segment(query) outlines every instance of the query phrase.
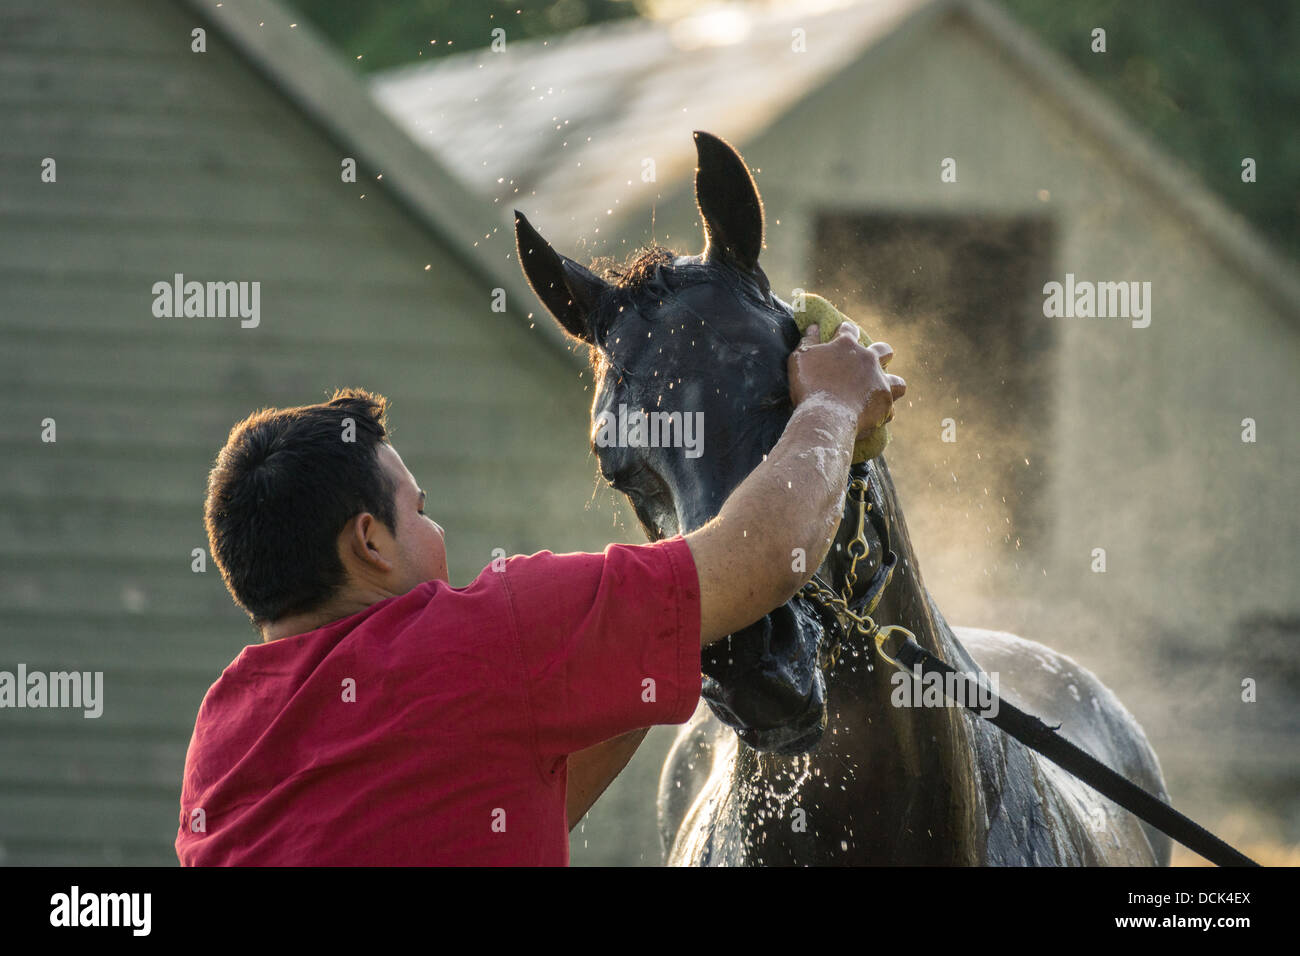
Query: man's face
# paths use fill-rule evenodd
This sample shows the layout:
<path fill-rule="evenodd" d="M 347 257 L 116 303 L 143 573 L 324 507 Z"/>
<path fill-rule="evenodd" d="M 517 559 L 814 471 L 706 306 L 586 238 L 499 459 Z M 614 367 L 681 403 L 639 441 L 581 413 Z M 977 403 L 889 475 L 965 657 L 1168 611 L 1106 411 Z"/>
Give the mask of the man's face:
<path fill-rule="evenodd" d="M 425 495 L 393 447 L 385 443 L 378 446 L 378 460 L 395 488 L 394 505 L 396 520 L 395 536 L 394 583 L 392 590 L 396 593 L 405 593 L 420 584 L 432 580 L 448 581 L 448 574 L 443 529 L 424 513 Z"/>

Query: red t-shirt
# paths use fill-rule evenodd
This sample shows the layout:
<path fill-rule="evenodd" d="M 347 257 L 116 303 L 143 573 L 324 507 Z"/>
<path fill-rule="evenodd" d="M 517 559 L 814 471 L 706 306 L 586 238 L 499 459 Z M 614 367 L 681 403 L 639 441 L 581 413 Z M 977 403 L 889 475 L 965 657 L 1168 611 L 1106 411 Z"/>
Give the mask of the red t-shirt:
<path fill-rule="evenodd" d="M 311 632 L 245 648 L 207 693 L 199 711 L 185 766 L 176 849 L 181 865 L 567 865 L 566 755 L 635 729 L 689 720 L 700 693 L 700 588 L 688 544 L 678 536 L 648 545 L 610 545 L 602 553 L 538 554 L 509 558 L 500 572 L 487 568 L 466 588 L 433 581 Z"/>

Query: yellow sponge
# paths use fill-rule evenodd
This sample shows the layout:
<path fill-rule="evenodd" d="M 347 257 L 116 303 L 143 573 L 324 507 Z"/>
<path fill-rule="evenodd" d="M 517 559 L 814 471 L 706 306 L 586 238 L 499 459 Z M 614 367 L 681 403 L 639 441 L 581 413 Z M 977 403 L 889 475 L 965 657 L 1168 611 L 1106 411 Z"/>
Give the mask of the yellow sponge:
<path fill-rule="evenodd" d="M 794 318 L 801 333 L 811 324 L 816 323 L 819 327 L 821 341 L 825 343 L 834 337 L 842 323 L 849 320 L 826 300 L 816 294 L 804 293 L 805 311 L 794 311 Z M 852 461 L 859 463 L 875 457 L 883 452 L 889 440 L 889 432 L 886 425 L 881 425 L 856 441 Z M 859 341 L 869 345 L 873 341 L 859 325 Z"/>

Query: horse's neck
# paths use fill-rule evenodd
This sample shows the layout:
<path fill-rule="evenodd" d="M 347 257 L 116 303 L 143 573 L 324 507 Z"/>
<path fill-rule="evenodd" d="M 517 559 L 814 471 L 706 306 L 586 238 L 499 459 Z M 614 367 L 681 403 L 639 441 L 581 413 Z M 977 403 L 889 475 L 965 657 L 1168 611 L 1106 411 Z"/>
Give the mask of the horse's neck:
<path fill-rule="evenodd" d="M 841 792 L 846 800 L 834 813 L 840 819 L 851 820 L 849 842 L 857 848 L 861 863 L 902 859 L 939 863 L 979 863 L 982 851 L 980 784 L 967 725 L 957 707 L 896 707 L 894 668 L 878 655 L 872 643 L 857 635 L 826 678 L 831 720 L 822 743 L 810 756 L 812 777 L 826 785 L 826 793 Z M 913 633 L 918 644 L 961 670 L 974 666 L 926 591 L 887 472 L 883 481 L 892 520 L 890 546 L 898 556 L 898 566 L 872 617 L 880 625 L 901 625 Z M 736 766 L 742 774 L 753 774 L 757 766 Z M 766 769 L 779 772 L 777 763 Z"/>
<path fill-rule="evenodd" d="M 942 740 L 954 747 L 964 743 L 964 724 L 959 708 L 949 706 L 920 708 L 912 706 L 920 696 L 895 693 L 903 683 L 913 681 L 879 655 L 872 639 L 857 634 L 850 643 L 849 654 L 840 654 L 840 661 L 827 676 L 828 699 L 832 705 L 832 726 L 841 723 L 858 742 L 858 757 L 873 763 L 908 765 L 912 759 L 922 759 L 927 753 L 947 766 L 969 752 L 965 747 L 953 754 L 943 748 Z M 922 579 L 900 517 L 892 546 L 898 557 L 898 566 L 872 617 L 878 626 L 899 625 L 911 632 L 919 646 L 962 671 L 975 666 L 930 598 Z M 915 730 L 923 728 L 927 739 L 916 741 L 911 753 L 902 744 Z M 875 732 L 874 728 L 893 728 L 899 736 Z"/>
<path fill-rule="evenodd" d="M 888 546 L 898 555 L 898 565 L 872 618 L 880 625 L 901 625 L 913 633 L 918 644 L 933 654 L 961 669 L 973 664 L 931 599 L 923 581 L 900 501 L 887 466 L 883 459 L 878 459 L 871 464 L 873 480 L 881 497 L 890 532 Z M 864 646 L 860 651 L 877 664 L 889 667 L 875 652 L 874 647 Z"/>

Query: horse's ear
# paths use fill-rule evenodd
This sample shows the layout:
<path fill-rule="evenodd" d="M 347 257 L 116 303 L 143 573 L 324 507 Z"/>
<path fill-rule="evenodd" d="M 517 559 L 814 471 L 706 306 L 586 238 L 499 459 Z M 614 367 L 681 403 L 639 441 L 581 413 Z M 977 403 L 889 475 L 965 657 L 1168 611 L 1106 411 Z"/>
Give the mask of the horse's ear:
<path fill-rule="evenodd" d="M 696 200 L 703 219 L 706 243 L 704 258 L 708 262 L 723 258 L 747 272 L 756 269 L 763 242 L 763 213 L 761 200 L 752 176 L 737 151 L 723 140 L 709 133 L 696 131 L 694 135 L 698 160 L 695 182 Z"/>
<path fill-rule="evenodd" d="M 524 273 L 534 292 L 567 333 L 589 344 L 596 344 L 591 321 L 601 294 L 609 287 L 606 282 L 576 262 L 556 252 L 537 232 L 519 211 L 515 209 L 516 245 L 518 258 Z"/>

